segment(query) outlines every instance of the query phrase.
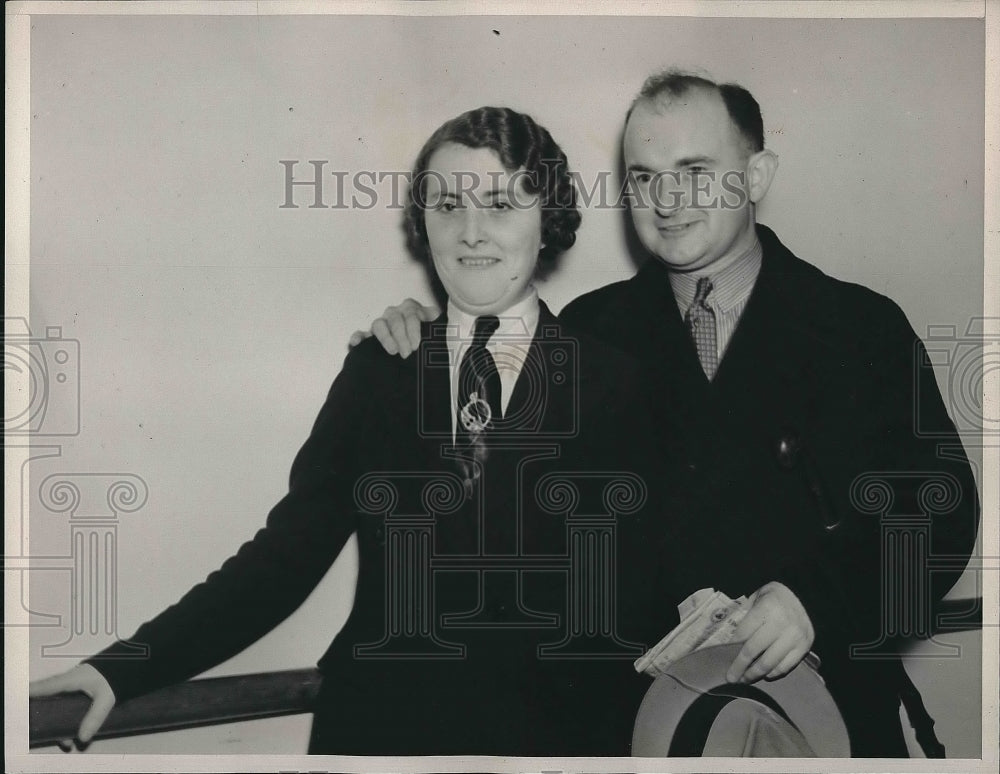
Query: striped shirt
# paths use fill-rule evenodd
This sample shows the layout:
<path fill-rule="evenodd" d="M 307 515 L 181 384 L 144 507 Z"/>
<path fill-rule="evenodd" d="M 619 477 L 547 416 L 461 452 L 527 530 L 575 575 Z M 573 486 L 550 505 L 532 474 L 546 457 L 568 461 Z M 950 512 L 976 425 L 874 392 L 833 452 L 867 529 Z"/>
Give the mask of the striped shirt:
<path fill-rule="evenodd" d="M 705 302 L 716 314 L 717 353 L 720 363 L 748 301 L 761 267 L 763 251 L 759 241 L 755 239 L 754 244 L 739 258 L 718 274 L 669 272 L 669 279 L 682 319 L 686 316 L 688 310 L 694 299 L 698 280 L 702 276 L 709 276 L 713 284 L 713 289 Z"/>

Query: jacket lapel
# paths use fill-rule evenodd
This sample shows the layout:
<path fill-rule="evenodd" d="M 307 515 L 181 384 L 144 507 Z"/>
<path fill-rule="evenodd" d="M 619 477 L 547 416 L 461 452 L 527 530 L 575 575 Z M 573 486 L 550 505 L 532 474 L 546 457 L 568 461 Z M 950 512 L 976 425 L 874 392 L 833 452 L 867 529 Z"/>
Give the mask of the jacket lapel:
<path fill-rule="evenodd" d="M 794 259 L 769 229 L 758 225 L 758 234 L 764 249 L 761 270 L 748 303 L 730 342 L 715 379 L 716 395 L 722 405 L 751 405 L 760 407 L 758 414 L 784 418 L 782 428 L 773 428 L 774 432 L 801 432 L 801 425 L 814 403 L 819 400 L 828 386 L 820 383 L 820 372 L 807 366 L 813 357 L 836 357 L 828 348 L 822 332 L 809 322 L 814 316 L 809 308 L 813 302 L 799 289 L 801 282 Z"/>
<path fill-rule="evenodd" d="M 446 315 L 442 314 L 438 319 L 422 325 L 422 342 L 414 356 L 418 357 L 417 398 L 420 413 L 419 430 L 422 436 L 438 446 L 443 444 L 452 445 L 453 441 L 452 399 L 451 394 L 450 365 L 447 337 L 448 324 Z"/>
<path fill-rule="evenodd" d="M 508 431 L 516 433 L 562 434 L 572 425 L 575 416 L 580 416 L 578 401 L 582 393 L 596 394 L 598 390 L 578 391 L 579 358 L 582 354 L 544 302 L 540 301 L 539 320 L 523 365 L 514 386 L 505 416 Z"/>

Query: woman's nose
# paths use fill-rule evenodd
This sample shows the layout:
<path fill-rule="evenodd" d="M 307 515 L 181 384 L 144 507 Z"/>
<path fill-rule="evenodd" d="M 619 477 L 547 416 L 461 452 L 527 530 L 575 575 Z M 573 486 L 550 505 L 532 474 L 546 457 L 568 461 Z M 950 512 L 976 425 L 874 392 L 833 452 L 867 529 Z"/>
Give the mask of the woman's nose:
<path fill-rule="evenodd" d="M 463 218 L 460 236 L 461 241 L 468 247 L 474 247 L 485 241 L 485 234 L 481 220 L 481 214 L 478 207 L 469 206 L 464 209 L 462 216 Z"/>

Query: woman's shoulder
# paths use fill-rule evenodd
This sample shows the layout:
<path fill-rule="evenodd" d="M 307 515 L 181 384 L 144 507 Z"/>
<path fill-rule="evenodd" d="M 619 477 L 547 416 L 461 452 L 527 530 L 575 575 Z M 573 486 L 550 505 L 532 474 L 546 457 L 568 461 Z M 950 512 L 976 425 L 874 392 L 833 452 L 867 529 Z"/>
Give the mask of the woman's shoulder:
<path fill-rule="evenodd" d="M 351 348 L 344 360 L 342 368 L 334 380 L 330 391 L 347 390 L 354 394 L 372 396 L 397 392 L 411 381 L 407 379 L 407 375 L 414 371 L 414 363 L 417 358 L 416 353 L 405 360 L 397 355 L 390 355 L 374 337 L 370 337 Z"/>

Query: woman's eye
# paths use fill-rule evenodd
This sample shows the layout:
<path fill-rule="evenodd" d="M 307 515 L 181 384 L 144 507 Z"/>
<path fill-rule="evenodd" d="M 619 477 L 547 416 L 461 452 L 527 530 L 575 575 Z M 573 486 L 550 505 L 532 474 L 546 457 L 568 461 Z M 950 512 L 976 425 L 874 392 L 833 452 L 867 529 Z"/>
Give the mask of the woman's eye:
<path fill-rule="evenodd" d="M 492 205 L 492 209 L 499 211 L 504 211 L 510 209 L 509 203 L 504 201 L 494 201 Z"/>

